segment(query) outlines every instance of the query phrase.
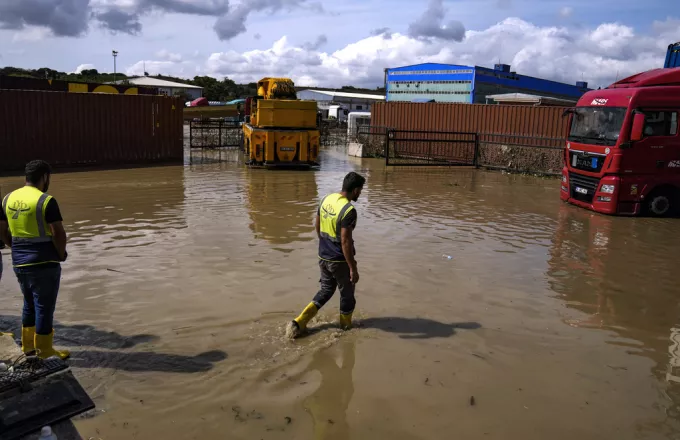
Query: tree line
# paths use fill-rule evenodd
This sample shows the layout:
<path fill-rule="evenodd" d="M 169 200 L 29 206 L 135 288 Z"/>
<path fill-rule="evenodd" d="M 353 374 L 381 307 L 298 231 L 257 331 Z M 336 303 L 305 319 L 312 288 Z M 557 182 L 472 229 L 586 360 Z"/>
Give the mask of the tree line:
<path fill-rule="evenodd" d="M 151 76 L 145 72 L 145 76 L 175 82 L 203 87 L 203 96 L 210 101 L 227 101 L 257 95 L 257 82 L 243 84 L 238 84 L 226 77 L 221 80 L 208 76 L 196 76 L 192 79 L 187 79 L 164 75 L 157 75 Z M 28 77 L 32 78 L 93 83 L 108 83 L 114 81 L 114 73 L 100 72 L 96 69 L 85 69 L 78 73 L 69 73 L 57 71 L 46 67 L 35 69 L 25 69 L 13 67 L 2 67 L 0 71 L 0 75 Z M 351 86 L 344 86 L 339 89 L 323 89 L 361 93 L 384 93 L 384 88 L 380 87 L 373 90 L 362 89 Z M 120 81 L 124 84 L 131 78 L 122 73 L 116 73 L 115 80 Z"/>

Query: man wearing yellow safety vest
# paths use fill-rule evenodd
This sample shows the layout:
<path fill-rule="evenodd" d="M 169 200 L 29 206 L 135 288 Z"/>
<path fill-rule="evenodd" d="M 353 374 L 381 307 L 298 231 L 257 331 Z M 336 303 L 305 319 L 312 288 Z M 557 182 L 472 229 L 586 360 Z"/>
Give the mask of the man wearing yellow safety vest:
<path fill-rule="evenodd" d="M 328 195 L 322 199 L 318 209 L 315 225 L 319 242 L 319 264 L 321 272 L 320 283 L 320 290 L 298 317 L 288 324 L 286 331 L 289 338 L 296 338 L 304 332 L 308 323 L 331 298 L 337 287 L 340 291 L 340 327 L 348 330 L 351 326 L 352 314 L 356 305 L 355 294 L 355 285 L 359 280 L 359 275 L 355 258 L 354 242 L 352 236 L 357 220 L 357 212 L 351 202 L 356 202 L 361 194 L 366 179 L 355 172 L 351 172 L 344 178 L 342 192 Z"/>
<path fill-rule="evenodd" d="M 46 193 L 50 183 L 51 168 L 46 162 L 38 160 L 27 163 L 25 171 L 26 179 L 25 186 L 6 195 L 3 200 L 0 215 L 0 236 L 7 246 L 11 246 L 13 267 L 24 297 L 24 304 L 22 318 L 22 349 L 25 354 L 37 351 L 38 357 L 45 358 L 56 356 L 65 359 L 71 354 L 67 351 L 58 351 L 53 348 L 53 318 L 61 277 L 61 262 L 67 259 L 66 244 L 67 237 L 62 224 L 62 217 L 56 200 Z"/>

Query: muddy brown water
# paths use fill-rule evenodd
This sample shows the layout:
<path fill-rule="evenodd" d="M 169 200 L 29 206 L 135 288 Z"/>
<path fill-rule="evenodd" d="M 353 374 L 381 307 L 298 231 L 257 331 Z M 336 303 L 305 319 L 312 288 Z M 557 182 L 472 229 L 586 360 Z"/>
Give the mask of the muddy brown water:
<path fill-rule="evenodd" d="M 319 172 L 282 172 L 244 169 L 233 158 L 204 158 L 188 166 L 55 174 L 50 192 L 60 201 L 70 241 L 56 317 L 58 342 L 72 350 L 74 371 L 98 405 L 94 416 L 75 421 L 85 439 L 446 439 L 455 438 L 526 439 L 677 438 L 680 433 L 680 330 L 677 263 L 680 258 L 680 223 L 676 221 L 602 217 L 559 202 L 559 181 L 463 169 L 385 169 L 380 160 L 346 158 L 341 150 L 324 151 Z M 357 289 L 357 328 L 344 334 L 336 329 L 338 297 L 323 309 L 310 336 L 292 343 L 282 339 L 284 325 L 310 300 L 317 288 L 316 242 L 312 222 L 319 196 L 337 189 L 350 169 L 364 173 L 368 180 L 358 207 L 357 249 L 361 280 Z M 21 298 L 11 269 L 0 282 L 0 321 L 4 327 L 18 326 Z M 2 178 L 3 193 L 17 185 L 17 178 Z"/>

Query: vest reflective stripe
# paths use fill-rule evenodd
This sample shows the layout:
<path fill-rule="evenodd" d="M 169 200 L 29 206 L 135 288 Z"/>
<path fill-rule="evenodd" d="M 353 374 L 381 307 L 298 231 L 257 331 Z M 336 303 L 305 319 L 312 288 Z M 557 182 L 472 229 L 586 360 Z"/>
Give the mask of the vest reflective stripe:
<path fill-rule="evenodd" d="M 47 194 L 43 193 L 40 197 L 37 204 L 36 211 L 36 217 L 39 235 L 41 237 L 45 237 L 47 236 L 45 224 L 44 207 L 46 206 L 46 202 L 50 196 Z"/>
<path fill-rule="evenodd" d="M 2 205 L 2 209 L 5 214 L 6 215 L 7 215 L 6 204 L 7 206 L 7 201 L 11 192 L 10 192 L 3 198 Z"/>
<path fill-rule="evenodd" d="M 14 244 L 27 243 L 37 243 L 52 242 L 52 238 L 50 237 L 44 237 L 22 238 L 14 238 L 14 236 L 12 240 Z"/>
<path fill-rule="evenodd" d="M 329 240 L 334 243 L 341 243 L 341 223 L 345 216 L 354 208 L 348 199 L 336 193 L 324 197 L 320 205 L 320 220 L 321 218 L 320 233 L 321 237 Z M 328 199 L 332 197 L 337 197 L 334 201 Z"/>
<path fill-rule="evenodd" d="M 25 187 L 8 194 L 3 201 L 3 209 L 8 220 L 10 231 L 14 242 L 46 242 L 51 241 L 51 232 L 46 228 L 45 215 L 45 208 L 52 197 L 47 194 L 42 192 L 36 188 L 30 187 Z M 25 212 L 26 216 L 22 216 Z"/>

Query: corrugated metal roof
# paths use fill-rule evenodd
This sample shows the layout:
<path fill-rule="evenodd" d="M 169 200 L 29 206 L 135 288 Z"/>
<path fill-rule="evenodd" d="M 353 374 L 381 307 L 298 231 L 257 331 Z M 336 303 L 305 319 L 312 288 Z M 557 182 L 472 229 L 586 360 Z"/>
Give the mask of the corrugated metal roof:
<path fill-rule="evenodd" d="M 505 94 L 487 95 L 486 98 L 499 102 L 527 102 L 532 103 L 551 102 L 560 103 L 566 105 L 576 103 L 577 99 L 571 100 L 530 94 L 520 93 L 509 93 Z"/>
<path fill-rule="evenodd" d="M 305 91 L 323 94 L 329 96 L 334 97 L 357 98 L 357 99 L 382 100 L 384 101 L 385 97 L 380 95 L 353 93 L 344 92 L 330 91 L 312 89 L 300 90 L 300 92 L 305 92 Z"/>
<path fill-rule="evenodd" d="M 202 87 L 181 83 L 174 82 L 155 78 L 151 77 L 139 77 L 135 78 L 131 78 L 127 79 L 129 83 L 142 86 L 155 87 L 177 88 L 198 89 L 202 89 Z M 116 82 L 119 83 L 120 81 Z"/>

